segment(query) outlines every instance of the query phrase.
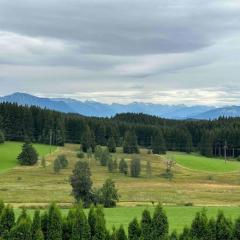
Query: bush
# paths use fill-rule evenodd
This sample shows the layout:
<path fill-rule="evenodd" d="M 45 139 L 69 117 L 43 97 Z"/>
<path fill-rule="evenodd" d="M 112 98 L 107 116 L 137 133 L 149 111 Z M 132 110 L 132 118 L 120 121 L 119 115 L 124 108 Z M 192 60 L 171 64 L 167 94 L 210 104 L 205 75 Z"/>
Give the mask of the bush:
<path fill-rule="evenodd" d="M 80 151 L 81 152 L 77 153 L 77 157 L 81 159 L 85 157 L 85 156 L 84 152 Z"/>
<path fill-rule="evenodd" d="M 68 162 L 68 161 L 65 155 L 59 155 L 58 158 L 62 169 L 63 168 L 67 168 L 69 163 Z"/>

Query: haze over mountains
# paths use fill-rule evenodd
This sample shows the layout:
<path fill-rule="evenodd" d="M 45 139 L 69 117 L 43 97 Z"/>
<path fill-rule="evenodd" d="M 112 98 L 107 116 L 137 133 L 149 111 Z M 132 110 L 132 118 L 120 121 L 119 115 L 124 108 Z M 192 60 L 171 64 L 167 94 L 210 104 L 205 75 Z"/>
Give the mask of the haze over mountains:
<path fill-rule="evenodd" d="M 174 119 L 214 119 L 223 116 L 235 117 L 240 116 L 240 106 L 230 106 L 218 108 L 211 106 L 195 105 L 197 106 L 175 105 L 169 105 L 159 104 L 145 103 L 135 102 L 128 104 L 119 104 L 117 103 L 107 104 L 94 101 L 79 101 L 74 99 L 66 98 L 43 98 L 24 93 L 14 93 L 0 98 L 0 102 L 6 102 L 17 103 L 20 105 L 33 105 L 41 107 L 66 113 L 76 113 L 81 114 L 86 116 L 109 117 L 113 116 L 118 113 L 131 112 L 138 113 L 142 113 L 159 116 L 160 117 Z"/>

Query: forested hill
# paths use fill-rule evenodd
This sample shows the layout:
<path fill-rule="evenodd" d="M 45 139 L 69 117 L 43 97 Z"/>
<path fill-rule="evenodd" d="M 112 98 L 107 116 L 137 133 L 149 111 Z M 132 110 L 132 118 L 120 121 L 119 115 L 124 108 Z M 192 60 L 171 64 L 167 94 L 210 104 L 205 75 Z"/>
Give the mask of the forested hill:
<path fill-rule="evenodd" d="M 79 143 L 86 142 L 94 149 L 96 145 L 107 145 L 111 137 L 117 146 L 122 146 L 129 132 L 136 137 L 138 145 L 149 148 L 153 148 L 151 147 L 156 138 L 166 150 L 172 150 L 189 152 L 192 151 L 200 151 L 203 155 L 210 156 L 218 155 L 222 156 L 224 152 L 224 145 L 228 146 L 227 154 L 236 157 L 240 156 L 240 118 L 222 118 L 213 121 L 199 120 L 170 120 L 144 114 L 135 114 L 133 113 L 119 114 L 111 118 L 106 118 L 86 117 L 75 114 L 67 114 L 39 108 L 34 106 L 30 107 L 18 106 L 17 104 L 3 103 L 0 106 L 0 126 L 7 140 L 15 140 L 22 141 L 27 139 L 33 142 L 48 143 L 52 135 L 53 144 L 62 145 L 66 142 L 75 143 Z"/>

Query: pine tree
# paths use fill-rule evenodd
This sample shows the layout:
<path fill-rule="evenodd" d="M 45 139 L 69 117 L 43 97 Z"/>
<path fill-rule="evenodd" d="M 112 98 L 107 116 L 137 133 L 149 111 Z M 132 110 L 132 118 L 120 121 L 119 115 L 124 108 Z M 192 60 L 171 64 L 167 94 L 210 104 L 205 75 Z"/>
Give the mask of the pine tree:
<path fill-rule="evenodd" d="M 192 222 L 191 229 L 191 235 L 193 238 L 205 240 L 209 240 L 208 237 L 209 230 L 208 227 L 208 219 L 206 214 L 206 210 L 204 208 L 201 212 L 197 212 L 195 217 Z"/>
<path fill-rule="evenodd" d="M 14 225 L 15 221 L 15 217 L 13 209 L 10 205 L 7 205 L 3 210 L 1 215 L 0 218 L 0 236 L 4 238 L 2 239 L 8 239 L 9 233 L 11 229 Z"/>
<path fill-rule="evenodd" d="M 164 141 L 163 135 L 161 131 L 157 131 L 154 135 L 152 139 L 152 152 L 155 154 L 165 154 L 166 152 L 165 139 Z"/>
<path fill-rule="evenodd" d="M 41 222 L 40 211 L 38 210 L 36 210 L 34 214 L 33 220 L 31 228 L 31 233 L 32 239 L 39 239 L 37 240 L 43 239 L 43 233 L 41 227 Z"/>
<path fill-rule="evenodd" d="M 11 230 L 9 236 L 10 236 L 9 239 L 14 240 L 32 240 L 31 235 L 31 222 L 30 220 L 26 218 L 27 219 L 21 219 Z"/>
<path fill-rule="evenodd" d="M 131 240 L 139 240 L 141 235 L 141 229 L 139 224 L 136 218 L 134 218 L 130 223 L 128 227 L 128 239 Z"/>
<path fill-rule="evenodd" d="M 123 159 L 125 158 L 122 158 L 119 163 L 119 172 L 124 174 L 127 175 L 128 173 L 128 167 L 127 162 Z"/>
<path fill-rule="evenodd" d="M 214 219 L 210 219 L 208 223 L 208 234 L 207 239 L 210 240 L 216 240 L 216 221 Z"/>
<path fill-rule="evenodd" d="M 87 150 L 91 148 L 94 153 L 95 149 L 95 138 L 93 133 L 90 129 L 88 125 L 87 125 L 83 134 L 81 142 L 82 142 L 82 148 L 83 152 L 87 152 Z"/>
<path fill-rule="evenodd" d="M 82 201 L 84 204 L 84 206 L 88 206 L 90 204 L 91 200 L 91 191 L 92 187 L 91 174 L 89 166 L 87 162 L 83 161 L 78 161 L 75 166 L 73 170 L 72 177 L 71 175 L 70 180 L 72 188 L 72 193 L 76 201 L 78 202 Z"/>
<path fill-rule="evenodd" d="M 116 152 L 116 146 L 115 139 L 112 137 L 110 137 L 108 141 L 108 146 L 107 144 L 109 151 L 109 152 L 114 153 Z"/>
<path fill-rule="evenodd" d="M 1 199 L 0 202 L 0 217 L 5 207 L 5 205 L 3 201 Z"/>
<path fill-rule="evenodd" d="M 22 151 L 18 157 L 19 158 L 17 158 L 21 166 L 22 165 L 33 165 L 37 163 L 38 158 L 38 154 L 34 147 L 29 143 L 24 143 L 22 147 Z"/>
<path fill-rule="evenodd" d="M 125 133 L 123 147 L 123 152 L 126 153 L 130 154 L 135 153 L 139 153 L 138 145 L 137 143 L 137 139 L 136 135 L 134 131 L 129 131 Z"/>
<path fill-rule="evenodd" d="M 107 233 L 105 220 L 103 211 L 102 207 L 98 206 L 97 205 L 96 213 L 96 217 L 97 215 L 96 221 L 95 234 L 93 238 L 93 240 L 104 240 L 106 239 L 106 235 Z"/>
<path fill-rule="evenodd" d="M 51 240 L 62 240 L 62 220 L 61 213 L 57 206 L 54 204 L 53 204 L 49 207 L 48 218 L 48 238 L 46 239 Z"/>
<path fill-rule="evenodd" d="M 0 129 L 0 144 L 3 144 L 5 142 L 5 138 L 3 133 Z"/>
<path fill-rule="evenodd" d="M 166 238 L 168 234 L 168 229 L 169 227 L 167 217 L 165 213 L 160 205 L 158 205 L 155 209 L 152 220 L 152 238 L 155 240 L 162 240 Z"/>
<path fill-rule="evenodd" d="M 127 237 L 124 229 L 122 225 L 121 225 L 119 229 L 118 228 L 117 232 L 116 236 L 117 234 L 117 240 L 127 240 Z"/>
<path fill-rule="evenodd" d="M 85 215 L 81 206 L 79 205 L 78 205 L 75 211 L 75 214 L 72 226 L 72 229 L 71 240 L 89 240 L 90 238 L 90 230 L 87 219 Z"/>
<path fill-rule="evenodd" d="M 232 220 L 227 219 L 222 212 L 219 212 L 217 217 L 216 224 L 216 240 L 231 239 L 232 239 L 233 231 L 233 225 L 231 221 Z"/>
<path fill-rule="evenodd" d="M 169 237 L 169 240 L 178 240 L 178 235 L 176 231 L 174 230 Z"/>
<path fill-rule="evenodd" d="M 109 172 L 113 172 L 114 170 L 114 163 L 112 159 L 112 158 L 111 156 L 108 160 L 107 164 L 108 170 Z"/>
<path fill-rule="evenodd" d="M 239 217 L 235 220 L 234 229 L 234 239 L 236 240 L 240 240 L 240 217 Z"/>
<path fill-rule="evenodd" d="M 41 228 L 43 233 L 44 239 L 47 239 L 48 235 L 48 213 L 49 212 L 45 211 L 44 212 L 41 216 Z"/>
<path fill-rule="evenodd" d="M 95 209 L 93 205 L 91 205 L 88 215 L 88 225 L 89 223 L 90 231 L 91 238 L 92 240 L 95 235 L 96 233 L 96 227 L 97 217 Z"/>
<path fill-rule="evenodd" d="M 130 169 L 131 178 L 132 177 L 139 177 L 141 170 L 141 163 L 139 158 L 135 158 L 131 160 Z"/>
<path fill-rule="evenodd" d="M 150 213 L 148 210 L 144 210 L 142 214 L 141 225 L 141 239 L 144 240 L 152 240 L 152 221 Z"/>

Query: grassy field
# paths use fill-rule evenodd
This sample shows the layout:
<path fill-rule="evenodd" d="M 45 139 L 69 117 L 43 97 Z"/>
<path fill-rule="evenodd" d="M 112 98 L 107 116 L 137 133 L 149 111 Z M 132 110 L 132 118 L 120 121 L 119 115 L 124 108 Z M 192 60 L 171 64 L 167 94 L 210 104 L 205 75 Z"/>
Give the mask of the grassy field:
<path fill-rule="evenodd" d="M 209 158 L 194 154 L 190 154 L 178 153 L 174 152 L 176 153 L 168 153 L 169 156 L 173 156 L 175 161 L 179 164 L 185 167 L 190 169 L 204 171 L 218 173 L 238 171 L 240 171 L 240 162 L 234 161 L 228 161 L 225 163 L 224 159 L 210 158 Z"/>
<path fill-rule="evenodd" d="M 186 226 L 190 226 L 191 223 L 196 213 L 197 212 L 202 210 L 202 207 L 198 207 L 170 206 L 164 206 L 164 210 L 165 210 L 168 217 L 169 224 L 170 228 L 170 231 L 177 230 L 179 233 Z M 127 231 L 129 222 L 136 216 L 140 221 L 143 210 L 147 207 L 136 206 L 138 207 L 121 207 L 109 209 L 104 209 L 108 229 L 111 230 L 113 226 L 118 227 L 122 224 Z M 240 207 L 222 207 L 221 209 L 227 217 L 234 219 L 240 216 Z M 220 207 L 207 207 L 207 214 L 209 218 L 216 217 Z M 62 209 L 63 215 L 67 215 L 68 211 L 67 209 Z M 15 209 L 17 216 L 22 211 L 18 208 L 19 209 Z M 28 210 L 28 212 L 32 217 L 34 210 Z M 153 207 L 148 207 L 148 208 L 152 214 L 154 210 Z M 88 213 L 88 210 L 85 210 L 86 214 Z"/>
<path fill-rule="evenodd" d="M 5 143 L 0 145 L 0 172 L 4 172 L 18 165 L 17 158 L 17 157 L 21 151 L 22 143 L 18 142 L 5 142 Z M 48 145 L 36 144 L 34 144 L 34 146 L 41 157 L 49 153 L 49 149 L 50 150 Z"/>
<path fill-rule="evenodd" d="M 240 206 L 240 175 L 239 171 L 229 172 L 208 172 L 192 170 L 188 168 L 183 167 L 179 163 L 173 167 L 173 179 L 167 179 L 164 175 L 166 167 L 165 163 L 167 156 L 163 156 L 148 154 L 147 150 L 141 149 L 141 154 L 137 156 L 140 157 L 142 166 L 141 176 L 138 178 L 132 178 L 121 174 L 117 172 L 113 173 L 109 173 L 106 167 L 101 167 L 100 164 L 93 159 L 90 160 L 90 165 L 94 187 L 99 187 L 108 178 L 112 178 L 115 182 L 121 196 L 119 206 L 135 206 L 140 204 L 151 205 L 151 201 L 158 202 L 165 204 L 182 205 L 191 204 L 205 206 Z M 67 145 L 59 149 L 45 159 L 48 161 L 46 170 L 39 165 L 28 167 L 18 166 L 6 172 L 1 173 L 0 184 L 0 199 L 14 204 L 18 206 L 22 204 L 33 205 L 43 205 L 53 201 L 64 205 L 73 203 L 73 198 L 71 195 L 71 187 L 69 183 L 69 177 L 77 160 L 76 155 L 80 145 Z M 62 153 L 66 155 L 69 160 L 69 167 L 58 174 L 54 174 L 53 169 L 53 161 L 57 155 Z M 113 157 L 119 159 L 123 156 L 128 162 L 134 155 L 123 154 L 119 148 L 117 152 Z M 152 167 L 152 175 L 150 178 L 146 176 L 146 165 L 148 159 L 151 163 Z M 185 154 L 186 158 L 193 156 Z"/>

